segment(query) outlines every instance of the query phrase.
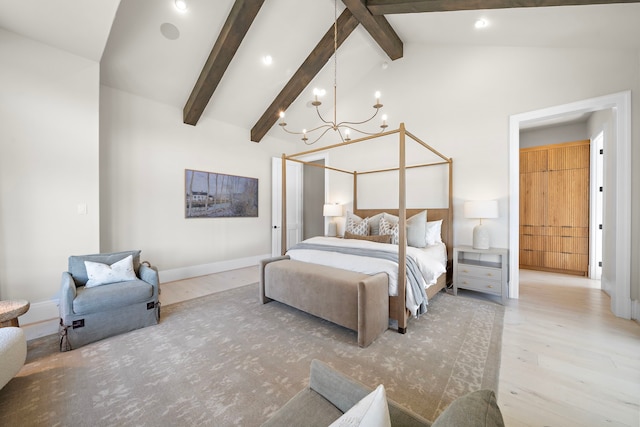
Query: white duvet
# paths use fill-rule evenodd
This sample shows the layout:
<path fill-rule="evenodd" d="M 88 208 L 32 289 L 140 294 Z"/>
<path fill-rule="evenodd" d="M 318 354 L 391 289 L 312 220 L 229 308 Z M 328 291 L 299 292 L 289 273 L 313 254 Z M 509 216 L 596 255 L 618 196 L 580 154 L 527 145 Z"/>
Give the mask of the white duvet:
<path fill-rule="evenodd" d="M 372 275 L 383 272 L 389 276 L 389 295 L 394 296 L 398 295 L 398 263 L 391 261 L 373 257 L 368 257 L 321 250 L 303 249 L 290 249 L 287 253 L 291 259 L 354 271 Z M 442 242 L 423 248 L 407 247 L 407 256 L 414 260 L 422 273 L 422 285 L 426 288 L 435 283 L 440 275 L 446 271 L 446 247 Z M 394 245 L 354 239 L 344 239 L 332 237 L 314 237 L 303 241 L 307 243 L 346 247 L 367 248 L 395 253 L 398 253 L 398 246 Z M 419 305 L 415 301 L 411 287 L 407 285 L 406 294 L 406 307 L 415 316 Z"/>

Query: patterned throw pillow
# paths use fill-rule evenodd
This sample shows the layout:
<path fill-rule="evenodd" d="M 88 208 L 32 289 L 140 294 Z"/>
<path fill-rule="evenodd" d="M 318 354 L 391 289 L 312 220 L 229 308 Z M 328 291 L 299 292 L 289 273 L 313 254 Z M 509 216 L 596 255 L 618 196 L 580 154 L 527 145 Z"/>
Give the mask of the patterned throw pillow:
<path fill-rule="evenodd" d="M 398 244 L 399 238 L 399 224 L 397 223 L 393 225 L 383 216 L 380 220 L 380 235 L 391 235 L 391 244 Z"/>
<path fill-rule="evenodd" d="M 347 225 L 345 231 L 357 235 L 365 236 L 369 235 L 369 218 L 365 218 L 359 221 L 357 220 L 355 216 L 349 216 L 347 219 Z"/>

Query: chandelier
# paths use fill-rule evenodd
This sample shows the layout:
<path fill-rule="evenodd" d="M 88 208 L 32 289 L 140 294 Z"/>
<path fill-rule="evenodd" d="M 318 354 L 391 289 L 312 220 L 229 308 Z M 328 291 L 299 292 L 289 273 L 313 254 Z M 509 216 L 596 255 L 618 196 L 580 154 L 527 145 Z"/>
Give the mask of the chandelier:
<path fill-rule="evenodd" d="M 327 91 L 315 88 L 313 92 L 315 98 L 311 103 L 315 108 L 317 114 L 322 124 L 310 129 L 304 129 L 300 132 L 292 131 L 286 128 L 287 124 L 284 120 L 285 115 L 284 111 L 280 111 L 280 119 L 279 126 L 286 132 L 290 134 L 302 136 L 302 140 L 305 144 L 310 145 L 318 141 L 330 130 L 337 132 L 342 142 L 347 142 L 351 140 L 350 133 L 354 131 L 364 135 L 375 135 L 384 132 L 388 126 L 386 122 L 388 116 L 384 115 L 381 116 L 382 122 L 380 126 L 381 130 L 374 132 L 368 132 L 355 127 L 369 122 L 375 118 L 380 110 L 383 106 L 380 102 L 380 92 L 375 93 L 376 102 L 373 106 L 374 110 L 374 114 L 367 119 L 359 121 L 337 121 L 337 42 L 338 38 L 337 17 L 337 0 L 334 0 L 334 46 L 333 105 L 333 120 L 328 120 L 324 118 L 319 108 L 322 103 L 318 98 L 323 96 Z M 310 137 L 313 139 L 311 142 Z"/>

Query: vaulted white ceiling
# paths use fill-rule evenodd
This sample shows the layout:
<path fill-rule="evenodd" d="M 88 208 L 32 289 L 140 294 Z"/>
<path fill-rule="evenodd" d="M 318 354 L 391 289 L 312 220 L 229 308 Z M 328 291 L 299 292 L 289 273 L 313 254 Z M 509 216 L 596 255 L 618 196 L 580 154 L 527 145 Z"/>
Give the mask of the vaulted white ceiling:
<path fill-rule="evenodd" d="M 174 6 L 174 0 L 55 0 L 0 0 L 0 27 L 101 63 L 101 84 L 171 105 L 182 110 L 235 0 L 187 0 L 189 10 L 180 13 Z M 406 46 L 412 44 L 436 46 L 473 45 L 627 49 L 637 55 L 640 48 L 640 3 L 512 9 L 391 15 L 387 18 Z M 334 18 L 334 0 L 268 0 L 263 6 L 203 114 L 250 129 L 331 25 Z M 372 69 L 390 61 L 360 25 L 338 51 L 338 85 L 345 87 L 355 83 Z M 330 88 L 333 80 L 332 62 L 316 78 L 313 84 Z M 479 18 L 487 19 L 489 26 L 481 30 L 474 29 L 474 22 Z M 302 108 L 310 94 L 306 92 L 291 107 Z M 265 66 L 261 60 L 266 55 L 273 56 L 273 65 Z M 345 6 L 338 0 L 339 13 Z"/>

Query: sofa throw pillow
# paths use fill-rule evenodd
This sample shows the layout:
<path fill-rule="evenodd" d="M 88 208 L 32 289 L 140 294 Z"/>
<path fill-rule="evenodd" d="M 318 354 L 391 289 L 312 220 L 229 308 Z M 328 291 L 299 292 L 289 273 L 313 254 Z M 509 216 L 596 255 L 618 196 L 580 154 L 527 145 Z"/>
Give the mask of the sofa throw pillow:
<path fill-rule="evenodd" d="M 381 243 L 385 243 L 389 244 L 391 241 L 391 235 L 372 235 L 366 236 L 358 235 L 347 232 L 344 233 L 344 239 L 354 239 L 371 241 Z"/>
<path fill-rule="evenodd" d="M 366 218 L 358 220 L 359 217 L 353 215 L 347 217 L 347 221 L 346 228 L 345 232 L 347 232 L 358 235 L 365 236 L 369 235 L 369 218 Z"/>
<path fill-rule="evenodd" d="M 441 234 L 441 230 L 442 220 L 436 221 L 427 221 L 426 226 L 426 233 L 425 235 L 426 245 L 431 245 L 442 242 Z"/>
<path fill-rule="evenodd" d="M 366 396 L 334 422 L 328 427 L 350 427 L 354 426 L 381 427 L 390 427 L 391 423 L 384 386 L 381 384 L 372 392 Z"/>
<path fill-rule="evenodd" d="M 384 216 L 380 220 L 380 235 L 391 235 L 391 244 L 398 245 L 399 235 L 399 224 L 392 225 Z"/>
<path fill-rule="evenodd" d="M 504 421 L 497 403 L 494 392 L 490 390 L 479 390 L 460 397 L 455 400 L 440 414 L 432 425 L 432 427 L 458 427 L 462 426 L 473 427 L 504 427 Z"/>
<path fill-rule="evenodd" d="M 133 257 L 130 255 L 125 258 L 111 265 L 88 261 L 84 261 L 87 274 L 89 280 L 87 282 L 85 286 L 88 288 L 113 283 L 133 280 L 137 279 L 133 266 Z"/>

